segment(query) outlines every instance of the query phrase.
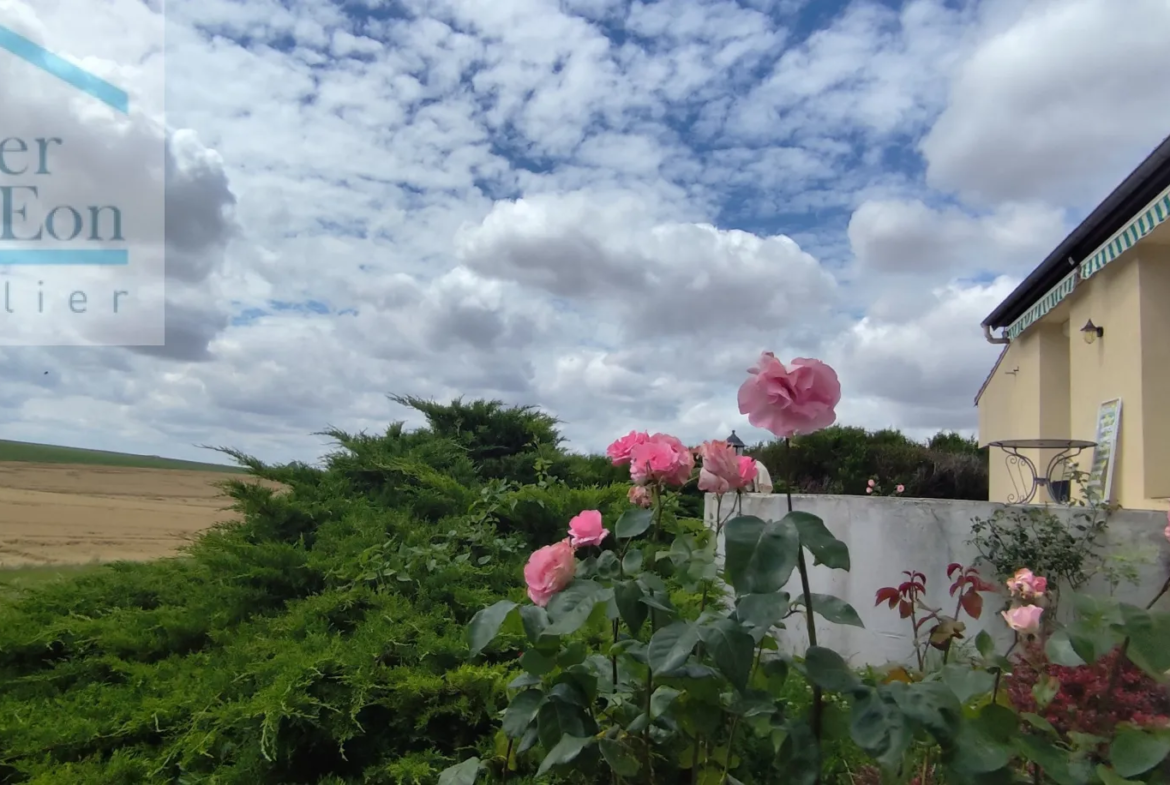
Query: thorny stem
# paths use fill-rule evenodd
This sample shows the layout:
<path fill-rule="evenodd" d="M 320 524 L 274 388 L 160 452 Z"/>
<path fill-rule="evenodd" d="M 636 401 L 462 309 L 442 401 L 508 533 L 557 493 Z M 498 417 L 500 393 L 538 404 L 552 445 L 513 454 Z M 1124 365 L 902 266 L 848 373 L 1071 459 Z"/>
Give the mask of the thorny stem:
<path fill-rule="evenodd" d="M 996 674 L 991 701 L 994 705 L 996 701 L 1002 675 L 1002 668 Z M 1004 654 L 1005 659 L 1009 656 L 1019 642 L 1019 634 L 1017 632 L 1012 644 Z"/>
<path fill-rule="evenodd" d="M 797 566 L 799 571 L 805 609 L 810 647 L 818 646 L 817 641 L 813 603 L 806 562 L 804 555 L 804 549 L 801 544 L 798 548 Z M 821 736 L 821 720 L 823 704 L 823 695 L 820 687 L 814 685 L 810 722 L 814 735 L 819 744 Z M 788 512 L 793 512 L 792 492 L 793 478 L 793 464 L 790 438 L 786 438 L 785 443 L 787 478 L 785 485 Z M 816 782 L 820 782 L 819 773 Z"/>
<path fill-rule="evenodd" d="M 727 753 L 724 763 L 720 783 L 726 783 L 732 755 L 733 747 L 740 719 L 740 715 L 736 714 L 733 718 L 727 746 Z M 754 675 L 758 667 L 763 648 L 762 641 L 761 645 L 757 647 L 755 657 L 749 677 L 749 682 Z"/>
<path fill-rule="evenodd" d="M 910 601 L 911 607 L 910 619 L 912 626 L 912 640 L 915 651 L 919 671 L 925 671 L 923 648 L 919 642 L 919 633 L 916 610 L 917 602 L 917 593 L 911 588 L 911 597 Z"/>
<path fill-rule="evenodd" d="M 508 778 L 514 742 L 514 739 L 509 738 L 505 755 L 503 772 L 501 781 L 501 785 L 506 785 Z"/>
<path fill-rule="evenodd" d="M 959 595 L 954 616 L 955 621 L 957 621 L 962 607 L 962 601 L 965 587 L 960 587 Z M 947 646 L 943 653 L 943 659 L 942 661 L 944 666 L 947 664 L 953 644 L 953 638 L 947 642 Z"/>

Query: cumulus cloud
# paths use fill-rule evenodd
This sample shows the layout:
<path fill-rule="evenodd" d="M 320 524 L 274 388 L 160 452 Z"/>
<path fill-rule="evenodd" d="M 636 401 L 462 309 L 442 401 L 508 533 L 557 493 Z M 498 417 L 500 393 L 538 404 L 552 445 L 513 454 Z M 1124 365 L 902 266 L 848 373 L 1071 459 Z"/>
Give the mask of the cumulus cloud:
<path fill-rule="evenodd" d="M 25 116 L 70 117 L 95 148 L 78 158 L 111 187 L 137 187 L 110 176 L 141 139 L 163 142 L 157 172 L 166 176 L 166 346 L 131 349 L 2 348 L 0 356 L 10 374 L 0 401 L 8 437 L 200 458 L 194 444 L 232 444 L 270 459 L 313 458 L 322 452 L 321 427 L 379 430 L 393 419 L 420 420 L 384 395 L 491 397 L 541 407 L 563 419 L 572 447 L 594 451 L 633 426 L 673 431 L 690 442 L 736 430 L 746 439 L 763 438 L 735 410 L 735 389 L 759 352 L 824 357 L 836 366 L 846 391 L 842 422 L 926 431 L 973 426 L 972 395 L 995 356 L 978 323 L 1078 217 L 1170 127 L 1145 80 L 1165 58 L 1150 40 L 1158 10 L 1151 1 L 1142 26 L 1108 2 L 980 3 L 911 0 L 898 9 L 863 1 L 827 15 L 803 0 L 671 0 L 649 4 L 598 0 L 407 1 L 392 15 L 365 13 L 361 3 L 205 0 L 168 6 L 166 121 L 121 128 L 24 91 Z M 113 40 L 151 58 L 148 7 L 134 0 L 112 2 L 0 0 L 0 24 L 15 25 L 100 63 L 116 62 Z M 108 71 L 134 87 L 154 70 Z M 17 96 L 14 79 L 4 79 L 0 94 Z M 1097 47 L 1101 34 L 1122 44 Z"/>
<path fill-rule="evenodd" d="M 1162 0 L 1135 0 L 1122 6 L 1110 0 L 1047 0 L 1019 5 L 1016 17 L 1007 23 L 1000 14 L 995 17 L 996 28 L 961 67 L 950 89 L 949 103 L 920 144 L 928 163 L 927 176 L 929 184 L 983 202 L 1038 199 L 1090 208 L 1170 132 L 1170 109 L 1163 76 L 1170 67 L 1170 48 L 1165 45 L 1170 26 L 1170 6 Z"/>
<path fill-rule="evenodd" d="M 984 215 L 974 215 L 957 208 L 935 209 L 918 200 L 876 200 L 865 202 L 852 214 L 847 232 L 852 251 L 860 267 L 875 273 L 925 273 L 960 276 L 980 272 L 1004 272 L 1025 273 L 1041 261 L 1066 232 L 1063 211 L 1044 204 L 1004 204 Z"/>

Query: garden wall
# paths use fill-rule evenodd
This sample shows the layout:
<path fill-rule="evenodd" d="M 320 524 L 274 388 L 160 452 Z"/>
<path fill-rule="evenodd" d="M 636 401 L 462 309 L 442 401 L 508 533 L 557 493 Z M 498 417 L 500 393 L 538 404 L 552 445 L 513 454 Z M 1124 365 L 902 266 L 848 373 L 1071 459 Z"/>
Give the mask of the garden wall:
<path fill-rule="evenodd" d="M 989 502 L 822 495 L 793 496 L 793 507 L 822 517 L 830 531 L 849 546 L 852 564 L 851 572 L 809 566 L 812 592 L 838 596 L 856 608 L 866 629 L 831 624 L 818 619 L 818 643 L 834 648 L 855 666 L 912 661 L 913 654 L 908 635 L 910 624 L 885 605 L 874 608 L 875 593 L 882 587 L 900 584 L 903 570 L 915 569 L 927 574 L 927 602 L 951 615 L 954 608 L 945 571 L 949 563 L 973 564 L 979 554 L 970 542 L 972 518 L 989 518 L 1001 505 Z M 1144 552 L 1148 561 L 1137 564 L 1141 579 L 1138 586 L 1121 585 L 1116 592 L 1118 598 L 1144 607 L 1165 581 L 1168 548 L 1163 533 L 1168 521 L 1165 512 L 1120 510 L 1111 514 L 1105 539 L 1107 551 L 1131 557 Z M 1011 634 L 997 612 L 1003 608 L 991 595 L 985 595 L 986 606 L 980 623 L 965 618 L 968 641 L 983 627 L 995 636 L 1001 652 L 1011 642 Z M 784 495 L 749 494 L 743 497 L 743 514 L 775 520 L 787 513 Z M 802 652 L 808 644 L 804 617 L 792 616 L 779 637 L 786 651 Z M 708 525 L 713 526 L 715 518 L 715 496 L 707 495 L 705 506 Z M 801 591 L 796 571 L 787 589 L 794 597 Z M 1109 592 L 1108 586 L 1095 580 L 1088 588 L 1092 591 Z M 1071 509 L 1051 507 L 1056 514 L 1067 520 Z M 726 501 L 722 517 L 727 517 Z"/>

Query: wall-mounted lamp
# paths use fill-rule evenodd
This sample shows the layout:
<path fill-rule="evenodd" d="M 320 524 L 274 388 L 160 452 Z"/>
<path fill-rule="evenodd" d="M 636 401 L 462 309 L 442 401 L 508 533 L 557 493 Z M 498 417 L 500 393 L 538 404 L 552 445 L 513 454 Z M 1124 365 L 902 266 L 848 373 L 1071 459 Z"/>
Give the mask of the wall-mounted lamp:
<path fill-rule="evenodd" d="M 1087 344 L 1092 344 L 1098 338 L 1103 336 L 1104 332 L 1103 328 L 1095 325 L 1091 319 L 1090 319 L 1081 330 L 1084 339 Z"/>

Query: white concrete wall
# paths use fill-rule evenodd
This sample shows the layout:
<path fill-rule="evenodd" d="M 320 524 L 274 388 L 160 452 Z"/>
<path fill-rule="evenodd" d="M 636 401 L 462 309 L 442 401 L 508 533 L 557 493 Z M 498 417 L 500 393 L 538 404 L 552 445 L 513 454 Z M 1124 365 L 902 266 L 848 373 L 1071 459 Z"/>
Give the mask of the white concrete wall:
<path fill-rule="evenodd" d="M 902 583 L 902 570 L 919 570 L 927 575 L 927 602 L 952 616 L 956 602 L 948 594 L 951 582 L 945 574 L 948 563 L 974 564 L 979 552 L 970 543 L 972 518 L 988 518 L 1001 505 L 989 502 L 909 499 L 882 497 L 810 495 L 793 497 L 793 508 L 820 516 L 830 531 L 849 548 L 852 566 L 850 573 L 809 564 L 811 591 L 837 596 L 854 606 L 866 628 L 836 625 L 817 618 L 818 643 L 835 649 L 855 666 L 913 661 L 909 622 L 884 605 L 874 608 L 877 589 Z M 1165 512 L 1121 510 L 1111 514 L 1105 540 L 1106 551 L 1129 556 L 1145 552 L 1150 562 L 1140 565 L 1141 580 L 1138 586 L 1121 585 L 1116 594 L 1118 599 L 1145 607 L 1165 579 L 1170 548 L 1162 533 L 1168 522 Z M 979 623 L 963 615 L 969 642 L 984 627 L 995 637 L 1003 652 L 1013 637 L 998 614 L 1007 598 L 984 594 L 985 608 Z M 774 521 L 788 512 L 784 495 L 751 494 L 743 496 L 742 513 Z M 792 616 L 779 636 L 783 649 L 801 654 L 808 646 L 804 617 Z M 715 497 L 709 494 L 705 503 L 708 526 L 715 525 Z M 787 589 L 795 598 L 800 592 L 799 575 L 795 571 Z M 1087 589 L 1107 593 L 1109 586 L 1095 580 Z M 1051 507 L 1062 517 L 1069 516 L 1069 508 Z M 721 516 L 728 517 L 729 503 L 725 499 Z M 995 578 L 984 568 L 984 575 L 989 581 Z"/>

